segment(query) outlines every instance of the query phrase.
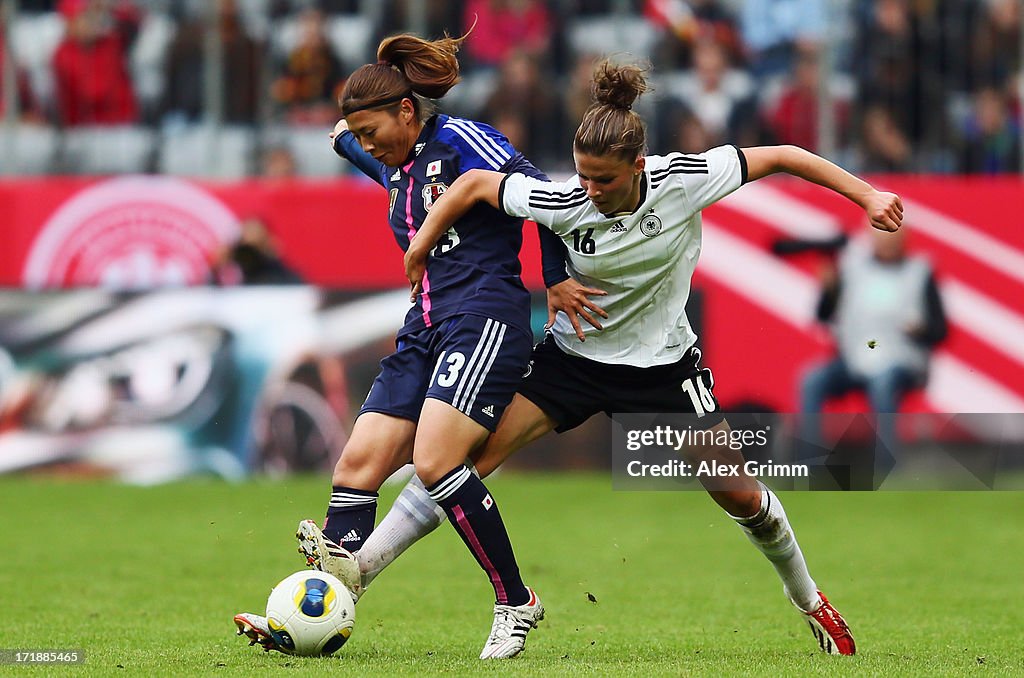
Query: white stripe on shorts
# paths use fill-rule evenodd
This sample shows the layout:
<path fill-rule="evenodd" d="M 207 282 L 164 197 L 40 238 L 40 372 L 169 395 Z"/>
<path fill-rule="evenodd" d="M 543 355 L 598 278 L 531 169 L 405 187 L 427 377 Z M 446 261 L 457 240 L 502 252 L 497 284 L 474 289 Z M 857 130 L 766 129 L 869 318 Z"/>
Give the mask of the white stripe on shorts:
<path fill-rule="evenodd" d="M 487 319 L 479 341 L 463 372 L 460 382 L 452 402 L 452 406 L 469 416 L 471 406 L 493 360 L 493 356 L 501 346 L 501 339 L 504 335 L 505 325 L 491 319 Z"/>
<path fill-rule="evenodd" d="M 463 390 L 466 384 L 466 375 L 470 373 L 472 369 L 479 357 L 481 351 L 487 342 L 494 320 L 487 319 L 480 337 L 474 350 L 464 367 L 457 390 L 452 400 L 452 404 L 457 407 L 456 403 L 459 401 Z"/>
<path fill-rule="evenodd" d="M 471 398 L 466 406 L 465 413 L 471 412 L 476 398 L 495 359 L 501 347 L 507 326 L 504 324 L 500 324 L 500 330 L 495 343 L 494 347 L 486 364 L 481 371 L 477 371 L 481 376 L 474 386 L 472 390 Z"/>

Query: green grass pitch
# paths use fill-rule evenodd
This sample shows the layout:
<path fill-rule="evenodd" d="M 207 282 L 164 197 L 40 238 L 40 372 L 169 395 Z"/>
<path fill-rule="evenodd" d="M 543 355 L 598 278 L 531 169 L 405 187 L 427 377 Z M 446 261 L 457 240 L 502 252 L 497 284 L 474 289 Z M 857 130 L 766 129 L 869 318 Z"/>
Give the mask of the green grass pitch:
<path fill-rule="evenodd" d="M 416 546 L 378 579 L 360 603 L 353 640 L 335 657 L 307 659 L 262 653 L 233 635 L 232 614 L 262 609 L 271 586 L 302 565 L 292 535 L 297 521 L 321 516 L 329 490 L 327 477 L 229 484 L 205 479 L 149 488 L 81 481 L 63 482 L 21 477 L 0 480 L 0 648 L 82 648 L 87 656 L 84 666 L 0 666 L 2 675 L 330 675 L 335 676 L 452 675 L 579 676 L 1024 675 L 1024 493 L 787 493 L 783 499 L 815 578 L 851 624 L 861 653 L 852 658 L 824 656 L 784 597 L 772 567 L 703 493 L 613 493 L 606 475 L 503 475 L 489 482 L 512 535 L 525 580 L 540 592 L 549 614 L 518 659 L 486 664 L 475 659 L 490 627 L 492 594 L 487 580 L 448 524 Z M 385 487 L 379 519 L 398 490 Z"/>

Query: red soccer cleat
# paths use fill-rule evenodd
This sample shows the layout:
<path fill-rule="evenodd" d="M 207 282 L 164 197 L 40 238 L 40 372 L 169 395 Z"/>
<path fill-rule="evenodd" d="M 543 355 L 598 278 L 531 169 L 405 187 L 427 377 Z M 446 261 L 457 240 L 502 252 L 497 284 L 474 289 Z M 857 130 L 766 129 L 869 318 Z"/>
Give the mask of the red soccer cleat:
<path fill-rule="evenodd" d="M 828 600 L 824 594 L 818 591 L 822 602 L 814 612 L 802 612 L 810 627 L 821 649 L 828 654 L 849 655 L 854 655 L 856 651 L 856 645 L 849 627 L 841 615 Z"/>

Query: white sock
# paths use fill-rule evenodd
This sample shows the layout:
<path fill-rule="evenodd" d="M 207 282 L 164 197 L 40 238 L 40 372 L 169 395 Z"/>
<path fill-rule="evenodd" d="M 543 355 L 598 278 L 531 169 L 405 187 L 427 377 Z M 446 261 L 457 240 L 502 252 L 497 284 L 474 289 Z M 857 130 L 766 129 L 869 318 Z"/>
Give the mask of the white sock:
<path fill-rule="evenodd" d="M 762 484 L 761 508 L 756 515 L 746 518 L 731 516 L 741 527 L 751 542 L 771 561 L 783 583 L 786 594 L 795 605 L 806 612 L 810 612 L 817 608 L 820 600 L 815 582 L 810 577 L 805 560 L 788 520 L 780 500 L 770 489 Z"/>
<path fill-rule="evenodd" d="M 356 554 L 362 575 L 362 583 L 364 588 L 389 565 L 417 541 L 437 528 L 446 518 L 445 512 L 428 494 L 418 476 L 413 474 L 394 502 L 391 508 Z M 466 464 L 473 473 L 479 475 L 467 458 Z"/>

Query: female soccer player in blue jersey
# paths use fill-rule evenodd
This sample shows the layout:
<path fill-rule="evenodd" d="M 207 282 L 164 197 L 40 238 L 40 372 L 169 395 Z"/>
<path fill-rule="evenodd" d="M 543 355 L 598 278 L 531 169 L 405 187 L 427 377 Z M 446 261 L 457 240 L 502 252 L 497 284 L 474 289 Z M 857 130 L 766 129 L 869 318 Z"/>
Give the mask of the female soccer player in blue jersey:
<path fill-rule="evenodd" d="M 566 431 L 598 412 L 657 412 L 700 413 L 703 424 L 716 431 L 729 431 L 712 392 L 714 382 L 709 369 L 700 367 L 700 353 L 683 309 L 700 247 L 700 210 L 748 182 L 776 172 L 787 172 L 839 192 L 863 208 L 876 229 L 898 230 L 904 212 L 898 195 L 880 192 L 826 160 L 797 147 L 738 148 L 726 145 L 697 155 L 646 156 L 645 123 L 630 107 L 647 86 L 641 68 L 612 65 L 605 62 L 595 71 L 595 100 L 576 133 L 573 150 L 577 174 L 566 182 L 547 182 L 520 174 L 473 170 L 456 181 L 428 216 L 406 253 L 407 273 L 414 290 L 421 290 L 436 238 L 464 214 L 487 205 L 514 216 L 529 217 L 546 225 L 567 242 L 570 273 L 583 284 L 609 292 L 600 306 L 576 298 L 575 309 L 594 327 L 581 327 L 575 313 L 558 317 L 547 339 L 533 350 L 530 370 L 496 431 L 475 461 L 484 477 L 516 450 L 552 430 Z M 712 497 L 742 528 L 752 542 L 774 565 L 790 601 L 799 609 L 823 651 L 835 654 L 854 654 L 855 642 L 846 623 L 812 580 L 779 498 L 756 479 L 743 476 L 728 482 L 704 483 Z M 406 488 L 359 556 L 363 587 L 415 540 L 433 528 L 429 502 L 414 488 Z M 607 317 L 602 328 L 594 313 Z"/>
<path fill-rule="evenodd" d="M 544 608 L 535 593 L 523 583 L 498 507 L 485 486 L 463 462 L 494 432 L 525 371 L 532 346 L 529 295 L 521 281 L 519 258 L 523 220 L 482 204 L 452 222 L 432 248 L 417 298 L 397 336 L 397 351 L 384 359 L 335 469 L 326 520 L 322 531 L 312 519 L 301 522 L 297 536 L 310 565 L 337 575 L 358 590 L 359 570 L 353 555 L 373 531 L 379 487 L 387 477 L 410 460 L 415 464 L 418 494 L 435 510 L 440 506 L 491 581 L 495 592 L 494 623 L 480 658 L 511 658 L 524 648 L 526 633 L 543 618 Z M 456 54 L 461 39 L 424 40 L 407 34 L 385 39 L 378 47 L 378 62 L 358 68 L 348 79 L 341 97 L 343 118 L 332 137 L 336 150 L 389 191 L 388 221 L 400 248 L 407 249 L 435 202 L 458 177 L 474 168 L 544 177 L 494 129 L 478 122 L 432 113 L 428 99 L 439 99 L 460 79 Z M 278 646 L 262 617 L 245 614 L 235 617 L 240 631 L 269 648 Z M 353 248 L 344 256 L 358 256 L 358 234 L 353 233 Z"/>

